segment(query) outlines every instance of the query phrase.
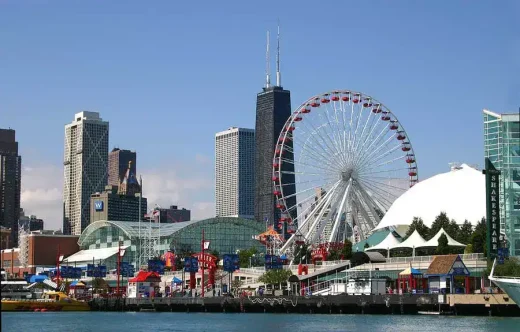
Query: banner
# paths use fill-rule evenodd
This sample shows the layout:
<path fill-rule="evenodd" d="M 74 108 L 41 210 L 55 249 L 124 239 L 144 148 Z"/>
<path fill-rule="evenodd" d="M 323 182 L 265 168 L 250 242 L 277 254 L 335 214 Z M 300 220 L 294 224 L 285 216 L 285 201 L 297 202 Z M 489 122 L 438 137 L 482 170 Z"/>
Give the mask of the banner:
<path fill-rule="evenodd" d="M 484 172 L 486 180 L 486 204 L 487 238 L 487 256 L 490 260 L 496 258 L 498 255 L 500 244 L 500 216 L 499 201 L 500 197 L 499 193 L 500 179 L 500 171 L 496 169 L 490 159 L 486 157 L 485 162 L 485 168 Z"/>
<path fill-rule="evenodd" d="M 239 256 L 235 254 L 224 254 L 223 257 L 223 267 L 224 271 L 229 272 L 233 272 L 237 270 L 239 270 Z"/>

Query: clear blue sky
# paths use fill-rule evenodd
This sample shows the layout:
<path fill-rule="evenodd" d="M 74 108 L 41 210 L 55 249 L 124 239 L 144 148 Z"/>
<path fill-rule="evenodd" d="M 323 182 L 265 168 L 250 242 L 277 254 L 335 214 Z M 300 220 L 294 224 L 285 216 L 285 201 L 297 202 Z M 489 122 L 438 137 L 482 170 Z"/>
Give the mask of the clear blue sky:
<path fill-rule="evenodd" d="M 202 168 L 209 180 L 213 178 L 214 134 L 231 126 L 254 127 L 256 93 L 260 91 L 264 80 L 266 29 L 275 32 L 277 17 L 281 21 L 283 86 L 292 91 L 293 108 L 314 94 L 338 88 L 362 91 L 384 102 L 398 117 L 406 129 L 416 152 L 422 179 L 447 170 L 447 163 L 453 160 L 483 165 L 483 139 L 482 108 L 488 108 L 497 112 L 516 112 L 520 104 L 520 5 L 515 1 L 378 1 L 318 1 L 4 1 L 0 2 L 0 127 L 16 128 L 25 166 L 53 165 L 62 168 L 64 125 L 72 120 L 74 113 L 83 110 L 98 111 L 110 124 L 110 146 L 138 150 L 138 166 L 142 171 L 172 167 L 191 167 L 196 155 L 209 158 L 210 162 Z M 193 200 L 212 201 L 213 191 L 206 188 L 202 198 L 193 196 Z"/>

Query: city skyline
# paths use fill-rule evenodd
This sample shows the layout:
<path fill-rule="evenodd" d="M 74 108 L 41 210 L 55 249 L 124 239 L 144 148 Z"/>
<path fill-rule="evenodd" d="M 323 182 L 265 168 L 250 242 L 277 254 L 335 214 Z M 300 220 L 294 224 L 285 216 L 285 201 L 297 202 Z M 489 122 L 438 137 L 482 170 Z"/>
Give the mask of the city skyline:
<path fill-rule="evenodd" d="M 208 5 L 201 11 L 187 4 L 161 4 L 156 12 L 146 5 L 130 2 L 124 7 L 106 3 L 104 14 L 98 12 L 96 2 L 72 5 L 45 5 L 4 4 L 0 17 L 6 49 L 0 91 L 2 127 L 16 129 L 22 157 L 22 207 L 46 221 L 46 228 L 60 228 L 63 173 L 63 127 L 72 115 L 82 110 L 99 111 L 111 125 L 110 147 L 123 146 L 140 153 L 140 172 L 143 176 L 144 194 L 152 204 L 185 206 L 193 211 L 193 220 L 214 215 L 213 133 L 230 126 L 254 127 L 255 95 L 264 83 L 265 30 L 275 31 L 278 15 L 282 29 L 282 67 L 284 83 L 292 92 L 293 109 L 309 97 L 334 88 L 359 90 L 379 99 L 395 112 L 406 127 L 415 148 L 422 180 L 445 170 L 449 162 L 458 161 L 483 166 L 481 111 L 485 108 L 498 113 L 516 112 L 520 98 L 520 47 L 515 32 L 513 13 L 518 11 L 518 3 L 508 1 L 500 18 L 490 15 L 496 9 L 491 2 L 470 5 L 460 2 L 452 4 L 448 13 L 442 3 L 356 4 L 356 12 L 369 12 L 376 25 L 370 24 L 365 15 L 342 16 L 351 10 L 349 4 L 337 3 L 336 11 L 302 20 L 314 4 L 304 3 L 297 7 L 276 3 L 279 13 L 272 13 L 275 3 L 252 9 L 238 4 Z M 487 21 L 484 32 L 475 28 Z M 201 96 L 212 104 L 199 102 Z M 92 23 L 99 17 L 105 18 L 97 24 Z M 146 8 L 155 13 L 146 16 Z"/>

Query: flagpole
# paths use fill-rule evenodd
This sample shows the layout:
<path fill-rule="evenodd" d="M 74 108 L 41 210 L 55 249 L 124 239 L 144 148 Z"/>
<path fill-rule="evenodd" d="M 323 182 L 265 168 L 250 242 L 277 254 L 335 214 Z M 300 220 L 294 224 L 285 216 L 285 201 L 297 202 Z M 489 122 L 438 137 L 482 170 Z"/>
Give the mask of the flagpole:
<path fill-rule="evenodd" d="M 202 236 L 201 247 L 202 251 L 201 262 L 201 269 L 202 273 L 201 286 L 202 286 L 201 297 L 204 298 L 204 229 L 202 229 Z"/>
<path fill-rule="evenodd" d="M 141 231 L 141 221 L 142 217 L 141 204 L 141 199 L 143 190 L 142 185 L 142 176 L 140 176 L 140 184 L 139 203 L 139 227 L 138 225 L 139 231 L 139 244 L 138 263 L 138 271 L 140 271 L 141 265 L 142 248 Z"/>

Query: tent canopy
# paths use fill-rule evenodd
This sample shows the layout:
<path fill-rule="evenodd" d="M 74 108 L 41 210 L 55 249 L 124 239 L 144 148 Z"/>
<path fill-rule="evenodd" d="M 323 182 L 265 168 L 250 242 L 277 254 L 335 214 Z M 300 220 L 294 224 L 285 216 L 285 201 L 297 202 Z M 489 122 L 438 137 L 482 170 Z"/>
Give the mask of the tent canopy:
<path fill-rule="evenodd" d="M 416 275 L 422 275 L 422 273 L 418 270 L 414 268 L 410 267 L 406 269 L 399 273 L 399 276 Z"/>
<path fill-rule="evenodd" d="M 398 244 L 397 244 L 390 248 L 390 249 L 399 248 L 417 248 L 422 246 L 426 242 L 421 236 L 416 229 L 406 240 Z"/>
<path fill-rule="evenodd" d="M 448 246 L 460 247 L 464 247 L 467 246 L 456 241 L 447 234 L 443 228 L 441 228 L 437 234 L 431 239 L 423 244 L 415 248 L 422 247 L 422 248 L 431 247 L 437 247 L 438 245 L 438 240 L 443 234 L 446 235 L 448 242 Z"/>
<path fill-rule="evenodd" d="M 366 251 L 375 250 L 388 250 L 394 247 L 395 246 L 400 244 L 400 241 L 394 236 L 392 232 L 390 232 L 383 241 L 382 241 L 378 244 L 368 248 L 364 250 Z"/>
<path fill-rule="evenodd" d="M 172 281 L 174 284 L 178 284 L 182 283 L 182 280 L 176 277 L 174 277 Z"/>

